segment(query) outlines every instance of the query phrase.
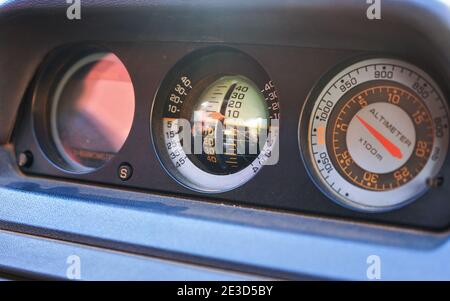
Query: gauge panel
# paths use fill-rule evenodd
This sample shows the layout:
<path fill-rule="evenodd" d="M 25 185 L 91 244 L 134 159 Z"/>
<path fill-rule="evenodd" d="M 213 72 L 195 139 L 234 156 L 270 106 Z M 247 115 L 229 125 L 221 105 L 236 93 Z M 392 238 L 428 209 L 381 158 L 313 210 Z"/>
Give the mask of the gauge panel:
<path fill-rule="evenodd" d="M 448 110 L 446 100 L 435 82 L 423 71 L 408 63 L 393 59 L 375 58 L 361 61 L 352 65 L 337 73 L 322 89 L 318 97 L 313 96 L 309 99 L 311 111 L 306 108 L 303 114 L 301 126 L 308 128 L 307 136 L 301 136 L 305 161 L 311 170 L 312 176 L 321 189 L 333 199 L 351 208 L 368 211 L 385 211 L 401 206 L 423 195 L 428 187 L 427 183 L 439 173 L 446 157 L 449 139 L 448 126 Z"/>
<path fill-rule="evenodd" d="M 361 208 L 337 199 L 314 173 L 313 166 L 305 165 L 302 159 L 303 151 L 308 148 L 303 137 L 309 137 L 305 127 L 300 126 L 301 147 L 299 147 L 299 120 L 304 104 L 312 112 L 309 94 L 318 97 L 324 86 L 337 74 L 361 58 L 367 57 L 368 52 L 341 50 L 326 50 L 254 45 L 216 45 L 184 42 L 168 43 L 161 42 L 138 44 L 134 47 L 121 43 L 110 42 L 98 47 L 79 45 L 55 49 L 44 60 L 24 102 L 22 117 L 13 136 L 16 158 L 31 153 L 32 163 L 21 166 L 22 171 L 28 175 L 65 179 L 94 185 L 99 184 L 124 189 L 136 189 L 143 192 L 175 195 L 193 200 L 248 206 L 348 219 L 431 229 L 442 229 L 450 224 L 450 205 L 443 196 L 450 194 L 450 188 L 446 181 L 450 176 L 449 160 L 445 162 L 433 182 L 433 189 L 426 189 L 410 200 L 385 208 L 376 208 L 377 214 L 367 214 L 367 206 Z M 50 98 L 52 89 L 67 69 L 82 58 L 98 52 L 114 53 L 122 62 L 132 80 L 135 94 L 135 108 L 130 131 L 121 149 L 98 168 L 75 170 L 67 164 L 54 144 L 49 125 L 51 106 L 43 106 Z M 227 94 L 241 91 L 243 86 L 248 87 L 242 98 L 250 107 L 239 104 L 238 115 L 246 116 L 247 125 L 255 125 L 247 120 L 267 116 L 272 120 L 282 116 L 277 134 L 279 157 L 275 164 L 268 164 L 242 178 L 265 147 L 257 145 L 254 153 L 237 156 L 221 153 L 185 154 L 189 162 L 194 166 L 192 174 L 182 174 L 170 157 L 164 135 L 164 118 L 180 117 L 195 126 L 195 111 L 213 118 L 202 120 L 202 124 L 210 124 L 209 131 L 194 131 L 189 138 L 200 137 L 202 141 L 226 142 L 216 129 L 223 115 L 234 106 Z M 444 94 L 448 96 L 448 87 L 444 84 L 446 77 L 439 72 L 441 65 L 422 60 L 420 56 L 399 53 L 395 56 L 411 62 L 430 74 Z M 415 155 L 415 151 L 405 146 L 409 144 L 416 146 L 422 130 L 414 125 L 414 135 L 410 125 L 400 129 L 406 138 L 399 137 L 397 146 L 404 158 Z M 185 75 L 191 82 L 192 89 L 184 97 L 186 101 L 175 115 L 165 113 L 176 87 L 187 83 Z M 386 95 L 395 87 L 404 99 L 412 95 L 419 99 L 414 89 L 381 77 L 376 84 L 383 88 L 380 95 Z M 350 109 L 333 110 L 337 114 L 351 124 L 357 106 L 352 105 Z M 358 156 L 358 165 L 378 173 L 380 166 Z M 204 110 L 200 105 L 217 92 L 218 103 Z M 414 106 L 402 109 L 408 117 L 403 118 L 414 123 L 409 110 L 422 108 L 421 101 Z M 347 135 L 336 135 L 336 146 L 344 148 L 347 144 Z M 363 84 L 353 91 L 349 99 L 371 89 Z M 433 112 L 428 107 L 423 118 L 423 126 L 429 123 L 428 112 L 435 124 Z M 256 125 L 262 137 L 267 131 L 263 122 Z M 227 189 L 223 189 L 222 179 L 228 176 L 232 180 Z M 358 134 L 363 124 L 358 120 L 353 127 Z M 394 191 L 396 186 L 391 177 L 383 181 L 386 187 L 392 182 Z M 354 153 L 359 149 L 351 144 L 347 151 Z M 277 101 L 272 102 L 265 100 L 275 96 Z M 381 108 L 385 115 L 392 110 Z M 368 192 L 366 185 L 357 188 Z M 382 147 L 379 154 L 386 156 Z M 426 154 L 424 160 L 434 156 Z M 200 179 L 199 174 L 204 174 L 206 178 Z M 330 128 L 338 126 L 330 122 Z M 346 179 L 343 172 L 339 177 Z M 411 178 L 406 184 L 414 182 Z M 335 72 L 329 72 L 331 66 Z M 389 164 L 391 169 L 397 166 Z"/>

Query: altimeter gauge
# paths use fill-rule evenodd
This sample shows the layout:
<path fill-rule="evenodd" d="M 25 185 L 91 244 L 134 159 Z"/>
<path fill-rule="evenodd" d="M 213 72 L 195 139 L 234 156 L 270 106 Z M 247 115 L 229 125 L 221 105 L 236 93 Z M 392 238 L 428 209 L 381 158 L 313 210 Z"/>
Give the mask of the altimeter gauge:
<path fill-rule="evenodd" d="M 313 93 L 303 111 L 300 129 L 300 136 L 304 159 L 313 178 L 322 191 L 335 201 L 352 208 L 367 211 L 384 211 L 398 207 L 421 196 L 428 188 L 427 181 L 438 174 L 446 157 L 449 137 L 447 102 L 436 83 L 422 70 L 408 63 L 396 59 L 374 58 L 351 65 L 335 75 L 318 93 Z"/>

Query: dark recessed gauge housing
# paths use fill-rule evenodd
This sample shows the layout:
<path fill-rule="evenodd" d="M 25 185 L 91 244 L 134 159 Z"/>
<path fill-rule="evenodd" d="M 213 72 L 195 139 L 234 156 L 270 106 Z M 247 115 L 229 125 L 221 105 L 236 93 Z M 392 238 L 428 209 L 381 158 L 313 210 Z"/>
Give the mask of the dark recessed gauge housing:
<path fill-rule="evenodd" d="M 436 230 L 448 229 L 450 218 L 450 203 L 447 196 L 450 192 L 450 158 L 447 151 L 449 78 L 439 61 L 424 54 L 388 53 L 263 45 L 186 42 L 142 42 L 100 41 L 96 44 L 81 42 L 77 44 L 62 44 L 55 50 L 41 49 L 39 56 L 48 53 L 39 66 L 29 67 L 37 71 L 25 94 L 15 129 L 11 138 L 19 169 L 26 174 L 11 180 L 10 187 L 37 192 L 77 196 L 97 190 L 93 188 L 67 185 L 65 181 L 148 192 L 141 198 L 151 210 L 185 210 L 185 206 L 173 206 L 155 194 L 178 196 L 190 200 L 277 210 L 349 220 Z M 113 88 L 122 87 L 121 112 L 124 122 L 113 114 L 93 117 L 103 121 L 87 128 L 97 130 L 105 126 L 122 125 L 105 132 L 126 143 L 106 144 L 110 135 L 96 135 L 103 139 L 77 139 L 82 132 L 70 132 L 78 126 L 71 124 L 87 108 L 78 106 L 77 87 L 90 80 L 102 87 L 115 83 Z M 112 52 L 121 60 L 133 82 L 135 101 L 131 95 L 131 84 L 122 68 L 114 62 L 120 76 L 111 78 L 97 62 Z M 108 191 L 106 202 L 123 203 L 115 197 L 115 190 Z M 83 65 L 90 60 L 98 72 L 83 71 Z M 391 124 L 401 132 L 398 137 L 386 131 Z M 377 122 L 372 112 L 377 113 L 381 120 L 394 119 L 391 123 Z M 65 180 L 44 182 L 34 176 Z M 55 97 L 58 87 L 66 97 Z M 371 127 L 391 142 L 386 143 Z M 96 140 L 94 145 L 78 143 Z M 360 146 L 367 146 L 372 152 L 367 152 Z M 221 144 L 222 152 L 215 150 Z"/>
<path fill-rule="evenodd" d="M 101 167 L 113 157 L 122 147 L 130 131 L 134 117 L 135 103 L 134 88 L 127 70 L 118 57 L 113 53 L 96 48 L 79 51 L 64 51 L 52 58 L 50 62 L 41 70 L 33 96 L 33 113 L 35 132 L 42 148 L 51 161 L 66 171 L 77 173 L 84 173 L 93 171 Z"/>
<path fill-rule="evenodd" d="M 246 54 L 229 48 L 214 48 L 199 50 L 182 59 L 167 75 L 156 97 L 152 117 L 153 140 L 163 165 L 176 180 L 191 189 L 203 192 L 216 193 L 232 190 L 250 180 L 265 165 L 275 163 L 278 154 L 275 148 L 278 130 L 279 106 L 276 89 L 264 69 L 252 58 Z"/>

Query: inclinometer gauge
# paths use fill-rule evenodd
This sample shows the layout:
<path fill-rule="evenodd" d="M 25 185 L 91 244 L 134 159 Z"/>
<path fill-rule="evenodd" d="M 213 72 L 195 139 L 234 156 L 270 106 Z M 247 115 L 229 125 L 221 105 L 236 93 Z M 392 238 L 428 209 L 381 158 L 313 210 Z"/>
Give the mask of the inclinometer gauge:
<path fill-rule="evenodd" d="M 358 62 L 335 74 L 332 79 L 312 93 L 303 110 L 300 125 L 300 143 L 304 160 L 315 182 L 324 193 L 337 202 L 351 208 L 366 211 L 384 211 L 396 208 L 418 198 L 428 189 L 427 182 L 438 174 L 446 157 L 449 139 L 448 118 L 448 107 L 442 92 L 432 78 L 419 68 L 400 60 L 381 58 L 374 58 Z"/>
<path fill-rule="evenodd" d="M 265 72 L 255 60 L 246 54 L 232 49 L 213 48 L 200 50 L 188 56 L 176 65 L 166 77 L 156 97 L 152 115 L 153 141 L 163 165 L 170 175 L 183 185 L 193 190 L 210 193 L 219 193 L 233 189 L 247 182 L 265 165 L 271 164 L 278 157 L 275 149 L 278 129 L 279 107 L 277 92 L 273 83 Z"/>

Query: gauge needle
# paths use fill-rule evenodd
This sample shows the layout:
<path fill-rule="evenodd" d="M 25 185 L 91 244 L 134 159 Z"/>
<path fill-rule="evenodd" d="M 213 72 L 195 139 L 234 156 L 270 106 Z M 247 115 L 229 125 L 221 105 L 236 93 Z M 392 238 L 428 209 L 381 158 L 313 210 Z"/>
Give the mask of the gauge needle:
<path fill-rule="evenodd" d="M 210 112 L 209 114 L 209 118 L 210 116 L 211 118 L 216 120 L 223 121 L 225 118 L 225 116 L 219 112 Z"/>
<path fill-rule="evenodd" d="M 400 149 L 385 137 L 377 130 L 369 124 L 363 119 L 361 117 L 357 115 L 358 120 L 362 123 L 365 128 L 375 137 L 392 156 L 396 158 L 401 159 L 403 158 L 403 155 Z"/>

